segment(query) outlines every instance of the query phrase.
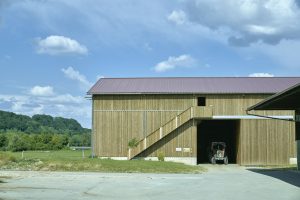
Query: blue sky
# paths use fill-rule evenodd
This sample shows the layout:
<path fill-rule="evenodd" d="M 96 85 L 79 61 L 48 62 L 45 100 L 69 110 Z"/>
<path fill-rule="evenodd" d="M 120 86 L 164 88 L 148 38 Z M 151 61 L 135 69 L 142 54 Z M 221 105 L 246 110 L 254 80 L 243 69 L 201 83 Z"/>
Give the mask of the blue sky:
<path fill-rule="evenodd" d="M 171 0 L 167 1 L 155 0 L 150 1 L 108 0 L 19 0 L 0 0 L 0 109 L 28 115 L 39 114 L 43 113 L 77 119 L 85 127 L 90 127 L 91 121 L 91 101 L 84 99 L 86 92 L 97 79 L 101 77 L 188 76 L 300 76 L 300 0 L 294 0 L 229 0 L 225 1 L 209 0 Z"/>

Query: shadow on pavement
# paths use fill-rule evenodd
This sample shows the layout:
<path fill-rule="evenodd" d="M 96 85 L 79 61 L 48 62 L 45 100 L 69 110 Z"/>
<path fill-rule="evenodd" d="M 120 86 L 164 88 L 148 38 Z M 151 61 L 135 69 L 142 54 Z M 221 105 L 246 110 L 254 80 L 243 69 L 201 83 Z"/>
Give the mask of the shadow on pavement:
<path fill-rule="evenodd" d="M 297 187 L 300 187 L 300 171 L 296 171 L 275 169 L 247 169 L 250 171 L 261 174 L 269 176 L 280 180 L 293 185 Z"/>

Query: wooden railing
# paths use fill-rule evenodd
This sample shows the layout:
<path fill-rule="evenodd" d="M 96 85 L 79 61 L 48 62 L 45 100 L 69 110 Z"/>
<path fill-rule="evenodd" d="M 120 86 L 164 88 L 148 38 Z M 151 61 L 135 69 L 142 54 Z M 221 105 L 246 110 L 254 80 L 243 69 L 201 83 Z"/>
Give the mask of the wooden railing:
<path fill-rule="evenodd" d="M 128 154 L 130 160 L 148 148 L 172 132 L 176 129 L 184 124 L 190 120 L 194 118 L 201 118 L 203 119 L 212 117 L 212 108 L 210 107 L 202 107 L 194 106 L 196 107 L 191 107 L 181 113 L 153 132 L 145 137 L 144 139 L 140 140 L 135 148 L 131 149 L 129 149 L 129 153 Z"/>

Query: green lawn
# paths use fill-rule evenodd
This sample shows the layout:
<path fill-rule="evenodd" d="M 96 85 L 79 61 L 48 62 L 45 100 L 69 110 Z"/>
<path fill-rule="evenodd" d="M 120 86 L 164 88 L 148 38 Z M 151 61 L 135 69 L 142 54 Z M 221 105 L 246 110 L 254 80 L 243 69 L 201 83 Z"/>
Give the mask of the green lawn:
<path fill-rule="evenodd" d="M 23 157 L 21 152 L 0 152 L 0 169 L 5 170 L 26 170 L 49 171 L 83 171 L 106 172 L 122 172 L 133 173 L 137 172 L 146 173 L 200 173 L 206 170 L 198 166 L 190 166 L 178 163 L 170 162 L 146 161 L 142 160 L 122 161 L 118 161 L 109 159 L 89 158 L 89 155 L 92 153 L 88 150 L 85 150 L 85 158 L 82 157 L 82 151 L 64 150 L 58 151 L 28 151 L 24 152 Z"/>

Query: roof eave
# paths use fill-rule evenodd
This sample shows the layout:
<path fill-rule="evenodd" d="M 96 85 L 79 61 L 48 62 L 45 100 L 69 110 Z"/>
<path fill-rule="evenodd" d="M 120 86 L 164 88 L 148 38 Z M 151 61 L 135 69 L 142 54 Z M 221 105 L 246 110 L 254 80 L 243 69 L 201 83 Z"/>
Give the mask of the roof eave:
<path fill-rule="evenodd" d="M 291 93 L 299 87 L 300 89 L 300 83 L 297 84 L 292 86 L 284 90 L 273 95 L 258 103 L 248 108 L 247 111 L 256 110 L 271 110 L 270 108 L 266 109 L 265 107 L 269 104 L 275 101 L 281 100 L 280 99 L 285 97 Z M 277 107 L 276 111 L 278 109 Z"/>
<path fill-rule="evenodd" d="M 96 93 L 89 92 L 86 94 L 91 95 L 133 95 L 150 94 L 212 94 L 210 95 L 217 94 L 217 95 L 222 94 L 222 95 L 229 94 L 233 95 L 235 94 L 242 95 L 246 94 L 244 95 L 258 94 L 256 95 L 264 94 L 271 95 L 276 93 L 274 92 L 134 92 L 130 93 L 129 91 L 128 93 L 122 92 L 118 92 L 120 93 L 114 92 L 112 93 L 108 92 Z"/>

